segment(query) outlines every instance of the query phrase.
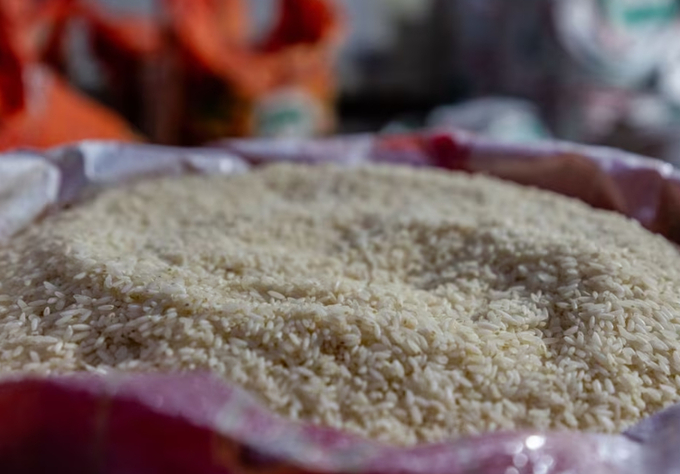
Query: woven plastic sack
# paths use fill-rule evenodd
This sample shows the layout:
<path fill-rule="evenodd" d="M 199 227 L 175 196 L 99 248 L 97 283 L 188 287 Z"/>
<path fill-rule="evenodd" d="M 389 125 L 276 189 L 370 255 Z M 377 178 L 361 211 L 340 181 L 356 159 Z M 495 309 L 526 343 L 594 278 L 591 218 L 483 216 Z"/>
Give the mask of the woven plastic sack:
<path fill-rule="evenodd" d="M 84 375 L 43 379 L 4 379 L 0 384 L 0 471 L 4 474 L 50 472 L 121 474 L 190 473 L 335 473 L 378 474 L 398 473 L 469 474 L 670 474 L 680 471 L 680 452 L 676 449 L 680 433 L 680 407 L 672 407 L 647 419 L 622 435 L 598 435 L 578 433 L 504 432 L 407 449 L 395 448 L 355 438 L 340 432 L 282 420 L 260 406 L 254 396 L 204 374 L 110 374 L 106 376 Z M 244 140 L 221 143 L 218 149 L 192 149 L 100 142 L 88 142 L 52 150 L 45 154 L 19 153 L 0 155 L 0 240 L 7 238 L 43 215 L 79 198 L 91 186 L 110 186 L 127 180 L 169 174 L 242 172 L 261 163 L 284 160 L 310 163 L 333 162 L 347 166 L 370 162 L 384 162 L 482 172 L 580 198 L 594 206 L 622 212 L 680 244 L 680 173 L 667 164 L 614 150 L 553 142 L 530 145 L 504 145 L 456 132 L 436 132 L 417 135 L 378 137 L 369 135 L 310 141 L 288 140 Z"/>

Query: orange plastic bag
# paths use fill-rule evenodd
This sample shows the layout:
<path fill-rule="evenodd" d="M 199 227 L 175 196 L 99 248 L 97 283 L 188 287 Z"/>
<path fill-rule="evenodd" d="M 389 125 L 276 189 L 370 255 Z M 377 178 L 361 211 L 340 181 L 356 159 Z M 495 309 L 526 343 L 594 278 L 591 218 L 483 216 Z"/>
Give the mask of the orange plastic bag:
<path fill-rule="evenodd" d="M 242 0 L 164 0 L 162 8 L 146 17 L 114 17 L 101 8 L 84 6 L 92 31 L 93 50 L 107 72 L 114 102 L 123 104 L 121 111 L 141 126 L 156 142 L 193 145 L 228 136 L 316 135 L 330 132 L 334 125 L 335 82 L 333 76 L 334 53 L 342 30 L 339 13 L 330 0 L 280 0 L 278 22 L 261 45 L 252 45 L 248 39 L 249 29 L 246 3 Z"/>
<path fill-rule="evenodd" d="M 334 109 L 335 82 L 333 76 L 333 48 L 338 32 L 338 16 L 329 2 L 321 0 L 281 0 L 278 22 L 261 47 L 254 49 L 243 43 L 224 47 L 218 30 L 205 28 L 200 35 L 191 35 L 199 23 L 210 25 L 207 21 L 199 22 L 200 14 L 209 16 L 214 1 L 206 0 L 200 2 L 191 2 L 194 12 L 186 11 L 172 15 L 178 22 L 178 34 L 184 35 L 183 43 L 193 47 L 193 56 L 202 60 L 201 67 L 189 71 L 188 104 L 185 124 L 188 135 L 205 140 L 218 138 L 222 135 L 242 136 L 246 135 L 269 136 L 293 135 L 308 136 L 330 132 L 334 125 Z M 205 86 L 217 81 L 228 86 L 216 97 L 206 92 Z M 186 4 L 191 0 L 170 0 L 175 3 Z"/>
<path fill-rule="evenodd" d="M 71 142 L 87 139 L 106 139 L 128 141 L 140 140 L 124 120 L 90 99 L 80 94 L 48 69 L 44 67 L 34 65 L 24 70 L 24 75 L 34 86 L 24 90 L 24 96 L 29 97 L 22 106 L 12 113 L 3 115 L 0 119 L 0 151 L 20 147 L 44 149 Z"/>
<path fill-rule="evenodd" d="M 49 50 L 50 38 L 56 25 L 63 21 L 71 6 L 70 0 L 0 0 L 0 150 L 22 147 L 46 148 L 65 143 L 90 138 L 132 140 L 136 138 L 124 120 L 73 90 L 48 69 L 37 62 Z"/>

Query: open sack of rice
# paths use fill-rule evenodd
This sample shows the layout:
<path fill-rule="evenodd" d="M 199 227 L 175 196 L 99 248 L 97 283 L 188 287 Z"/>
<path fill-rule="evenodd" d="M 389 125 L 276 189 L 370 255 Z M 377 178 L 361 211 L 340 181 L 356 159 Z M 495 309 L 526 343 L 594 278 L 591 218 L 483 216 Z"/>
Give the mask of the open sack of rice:
<path fill-rule="evenodd" d="M 228 141 L 222 150 L 191 150 L 89 142 L 38 156 L 27 153 L 0 156 L 0 376 L 0 471 L 35 472 L 48 465 L 77 472 L 222 472 L 633 473 L 675 472 L 680 466 L 675 446 L 680 430 L 675 404 L 680 402 L 680 256 L 676 247 L 680 176 L 666 165 L 613 151 L 556 144 L 526 148 L 501 146 L 463 135 L 440 133 L 392 138 L 359 137 L 311 142 Z"/>

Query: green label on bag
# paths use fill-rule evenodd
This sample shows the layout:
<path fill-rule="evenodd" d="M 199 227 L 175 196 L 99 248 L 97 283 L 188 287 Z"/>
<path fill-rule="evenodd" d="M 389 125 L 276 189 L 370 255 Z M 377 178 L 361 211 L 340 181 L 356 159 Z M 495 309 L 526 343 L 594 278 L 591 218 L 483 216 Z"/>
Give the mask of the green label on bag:
<path fill-rule="evenodd" d="M 310 137 L 317 134 L 319 125 L 319 112 L 317 103 L 307 94 L 302 91 L 290 90 L 279 91 L 261 99 L 255 107 L 255 128 L 254 132 L 256 136 L 267 137 Z"/>
<path fill-rule="evenodd" d="M 657 26 L 664 26 L 676 20 L 679 12 L 679 4 L 678 0 L 598 0 L 602 9 L 611 22 L 625 28 L 631 28 Z"/>

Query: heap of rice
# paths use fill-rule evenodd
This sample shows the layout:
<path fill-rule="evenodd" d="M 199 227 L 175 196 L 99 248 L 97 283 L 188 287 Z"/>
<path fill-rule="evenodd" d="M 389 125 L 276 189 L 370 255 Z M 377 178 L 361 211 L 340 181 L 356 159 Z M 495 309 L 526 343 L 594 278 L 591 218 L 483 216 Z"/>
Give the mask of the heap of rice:
<path fill-rule="evenodd" d="M 0 249 L 0 372 L 64 373 L 74 371 L 210 371 L 259 395 L 268 406 L 285 416 L 339 428 L 393 443 L 410 444 L 493 430 L 529 427 L 614 432 L 680 399 L 680 258 L 674 246 L 622 216 L 592 209 L 574 200 L 484 177 L 392 167 L 341 168 L 277 165 L 239 176 L 156 180 L 104 192 L 91 202 L 46 219 Z"/>

